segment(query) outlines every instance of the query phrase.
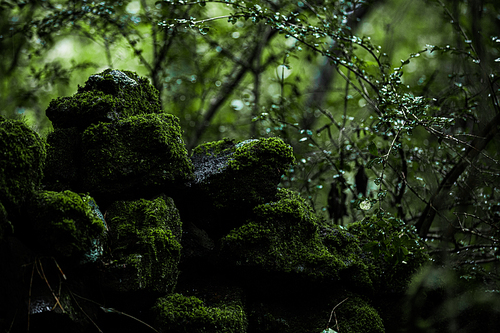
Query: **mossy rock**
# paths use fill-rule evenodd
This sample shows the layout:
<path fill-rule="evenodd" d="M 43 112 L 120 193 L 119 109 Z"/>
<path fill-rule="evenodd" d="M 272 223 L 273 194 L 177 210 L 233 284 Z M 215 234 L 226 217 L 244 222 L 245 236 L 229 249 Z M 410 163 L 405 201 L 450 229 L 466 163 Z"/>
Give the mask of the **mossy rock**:
<path fill-rule="evenodd" d="M 225 208 L 242 202 L 252 206 L 274 199 L 281 176 L 284 172 L 294 161 L 293 151 L 291 147 L 278 138 L 265 138 L 248 140 L 236 143 L 228 139 L 203 144 L 195 148 L 191 158 L 195 166 L 195 184 L 199 185 L 206 195 L 212 198 L 213 203 L 216 207 Z"/>
<path fill-rule="evenodd" d="M 43 175 L 43 169 L 46 157 L 46 145 L 43 139 L 35 132 L 26 126 L 22 121 L 14 120 L 8 120 L 0 116 L 0 200 L 11 217 L 17 217 L 23 206 L 32 196 L 39 186 Z"/>
<path fill-rule="evenodd" d="M 193 217 L 199 227 L 206 229 L 209 234 L 223 235 L 240 223 L 238 219 L 246 220 L 245 214 L 250 213 L 253 207 L 275 199 L 278 184 L 284 171 L 294 162 L 293 152 L 291 147 L 278 138 L 267 138 L 248 140 L 237 143 L 227 139 L 203 144 L 195 148 L 191 157 L 195 170 L 195 179 L 191 186 L 191 198 L 202 205 L 203 209 L 199 210 L 202 216 Z M 210 221 L 205 225 L 198 223 L 214 212 L 218 215 L 215 221 Z M 237 218 L 226 219 L 229 215 Z"/>
<path fill-rule="evenodd" d="M 243 333 L 247 331 L 247 321 L 246 314 L 241 304 L 237 302 L 222 302 L 210 306 L 206 304 L 200 299 L 194 296 L 184 296 L 180 294 L 173 294 L 158 299 L 152 310 L 155 313 L 158 327 L 165 332 L 179 333 L 183 332 L 214 333 Z"/>
<path fill-rule="evenodd" d="M 152 114 L 131 117 L 112 123 L 101 123 L 89 126 L 83 133 L 82 142 L 83 169 L 82 180 L 82 190 L 98 194 L 113 195 L 117 198 L 137 198 L 148 194 L 166 192 L 170 194 L 175 193 L 178 188 L 193 178 L 193 170 L 183 141 L 178 118 L 169 114 Z"/>
<path fill-rule="evenodd" d="M 255 218 L 239 228 L 234 229 L 221 239 L 222 243 L 222 253 L 238 265 L 245 266 L 257 266 L 269 271 L 296 274 L 305 278 L 309 282 L 338 281 L 345 279 L 350 284 L 352 279 L 359 285 L 369 289 L 370 281 L 367 275 L 361 274 L 365 267 L 357 256 L 360 251 L 354 239 L 349 239 L 341 229 L 336 229 L 337 237 L 344 238 L 343 242 L 349 245 L 348 252 L 335 245 L 323 243 L 324 237 L 319 234 L 320 224 L 312 209 L 298 193 L 283 189 L 278 192 L 276 201 L 257 206 L 254 210 Z"/>
<path fill-rule="evenodd" d="M 83 87 L 79 87 L 77 93 L 70 97 L 63 97 L 52 100 L 45 114 L 52 122 L 54 128 L 61 128 L 78 127 L 82 130 L 91 124 L 115 121 L 136 115 L 162 113 L 158 92 L 149 82 L 147 78 L 140 77 L 133 72 L 108 69 L 98 74 L 90 76 Z"/>
<path fill-rule="evenodd" d="M 11 223 L 8 219 L 8 215 L 6 210 L 1 202 L 0 203 L 0 241 L 2 240 L 5 234 L 12 233 L 13 231 L 13 227 Z"/>
<path fill-rule="evenodd" d="M 289 296 L 285 300 L 278 298 L 264 302 L 257 301 L 253 304 L 247 305 L 249 309 L 249 326 L 252 332 L 311 333 L 331 332 L 327 327 L 336 332 L 363 333 L 385 333 L 383 322 L 379 314 L 369 301 L 358 294 L 344 291 L 341 287 L 332 292 L 323 292 L 319 288 L 316 295 L 305 298 L 298 296 L 301 290 L 289 290 Z M 331 310 L 335 309 L 335 317 Z"/>
<path fill-rule="evenodd" d="M 103 222 L 93 210 L 89 202 L 94 199 L 87 195 L 82 195 L 69 191 L 60 192 L 48 191 L 40 191 L 35 195 L 30 204 L 25 225 L 21 225 L 15 229 L 21 239 L 28 238 L 30 246 L 41 255 L 60 257 L 71 257 L 77 259 L 77 263 L 84 259 L 84 255 L 95 250 L 96 242 L 103 234 L 105 229 Z"/>
<path fill-rule="evenodd" d="M 180 242 L 182 232 L 180 217 L 172 199 L 168 197 L 162 196 L 153 200 L 117 201 L 108 208 L 106 217 L 111 237 L 111 247 L 106 260 L 104 284 L 111 290 L 120 292 L 139 291 L 147 291 L 163 293 L 172 291 L 177 281 L 181 247 Z"/>
<path fill-rule="evenodd" d="M 384 333 L 385 331 L 383 321 L 379 314 L 369 301 L 362 297 L 351 293 L 344 303 L 340 304 L 338 308 L 335 310 L 340 332 L 351 333 Z M 332 320 L 330 327 L 335 327 Z"/>
<path fill-rule="evenodd" d="M 48 145 L 46 167 L 45 165 L 43 183 L 48 190 L 61 191 L 71 189 L 78 190 L 81 173 L 82 154 L 81 151 L 81 143 L 82 133 L 75 127 L 69 128 L 59 128 L 48 134 L 47 141 Z"/>

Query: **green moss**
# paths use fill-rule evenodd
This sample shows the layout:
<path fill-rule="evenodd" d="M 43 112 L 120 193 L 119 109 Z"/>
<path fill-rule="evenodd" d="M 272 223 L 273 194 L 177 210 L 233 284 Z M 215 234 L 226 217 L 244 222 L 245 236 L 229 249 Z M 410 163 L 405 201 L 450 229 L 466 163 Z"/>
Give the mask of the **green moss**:
<path fill-rule="evenodd" d="M 202 154 L 210 156 L 215 156 L 225 153 L 223 152 L 231 153 L 233 148 L 235 144 L 233 140 L 226 138 L 218 141 L 204 143 L 194 148 L 192 152 L 193 155 L 198 154 Z"/>
<path fill-rule="evenodd" d="M 284 143 L 282 139 L 273 137 L 256 140 L 248 140 L 236 144 L 236 151 L 229 161 L 228 166 L 233 169 L 237 170 L 241 168 L 247 168 L 255 166 L 265 169 L 272 170 L 272 168 L 278 168 L 281 173 L 291 164 L 294 163 L 295 159 L 293 155 L 293 151 L 290 146 Z"/>
<path fill-rule="evenodd" d="M 284 272 L 294 272 L 308 277 L 313 280 L 328 278 L 340 279 L 339 273 L 351 266 L 347 255 L 340 255 L 323 244 L 318 233 L 318 221 L 311 208 L 297 193 L 283 189 L 278 192 L 276 201 L 254 207 L 255 220 L 249 222 L 241 227 L 234 229 L 222 239 L 222 248 L 223 252 L 235 261 L 245 263 L 245 265 L 258 265 L 267 269 Z"/>
<path fill-rule="evenodd" d="M 88 202 L 91 198 L 86 195 L 82 196 L 70 191 L 59 192 L 47 191 L 41 191 L 36 194 L 29 207 L 29 223 L 23 229 L 25 233 L 30 234 L 40 252 L 49 255 L 68 257 L 69 256 L 81 256 L 86 252 L 90 251 L 95 244 L 95 239 L 99 238 L 105 230 L 104 225 L 100 218 L 93 212 L 91 207 Z"/>
<path fill-rule="evenodd" d="M 1 202 L 0 203 L 0 241 L 1 241 L 6 233 L 12 233 L 14 232 L 13 227 L 11 223 L 8 219 L 8 215 L 6 210 Z"/>
<path fill-rule="evenodd" d="M 48 190 L 61 191 L 77 187 L 80 176 L 81 158 L 81 132 L 75 127 L 70 128 L 63 128 L 57 129 L 50 133 L 47 138 L 48 148 L 46 166 L 44 170 L 44 176 L 43 183 Z"/>
<path fill-rule="evenodd" d="M 204 144 L 194 149 L 192 159 L 196 167 L 196 181 L 206 195 L 212 206 L 221 209 L 250 209 L 256 205 L 274 200 L 280 178 L 283 173 L 294 161 L 293 152 L 291 147 L 278 138 L 267 138 L 265 139 L 257 139 L 234 143 L 229 139 Z"/>
<path fill-rule="evenodd" d="M 378 292 L 382 293 L 386 291 L 404 293 L 412 276 L 422 264 L 429 260 L 422 241 L 418 236 L 413 226 L 408 226 L 401 220 L 390 216 L 380 217 L 374 215 L 363 220 L 349 225 L 348 231 L 359 238 L 363 251 L 362 257 L 368 268 L 367 272 L 369 273 L 374 283 L 374 286 Z"/>
<path fill-rule="evenodd" d="M 129 189 L 134 190 L 138 188 L 159 187 L 168 191 L 168 187 L 177 184 L 181 184 L 193 178 L 193 168 L 183 141 L 178 118 L 169 114 L 132 116 L 116 123 L 101 123 L 89 126 L 84 132 L 82 138 L 83 160 L 83 185 L 85 190 L 90 192 L 95 191 L 101 193 L 121 193 Z"/>
<path fill-rule="evenodd" d="M 39 187 L 43 175 L 43 171 L 46 155 L 46 145 L 42 138 L 35 132 L 26 126 L 23 122 L 15 120 L 10 120 L 0 117 L 0 200 L 9 214 L 15 215 L 19 214 L 22 206 L 33 194 L 35 190 Z"/>
<path fill-rule="evenodd" d="M 161 292 L 167 292 L 173 289 L 177 281 L 178 271 L 177 267 L 180 257 L 181 224 L 179 214 L 171 198 L 161 196 L 153 200 L 120 201 L 114 203 L 107 211 L 107 220 L 112 238 L 112 245 L 108 259 L 111 264 L 107 266 L 108 277 L 106 282 L 113 290 L 124 291 L 147 290 Z"/>
<path fill-rule="evenodd" d="M 206 306 L 203 301 L 193 296 L 189 297 L 178 294 L 174 294 L 158 299 L 153 309 L 156 316 L 159 327 L 163 330 L 167 332 L 230 333 L 241 333 L 246 332 L 247 326 L 247 322 L 246 315 L 241 305 L 236 302 L 221 303 L 213 306 Z"/>
<path fill-rule="evenodd" d="M 361 297 L 353 295 L 350 295 L 348 299 L 335 310 L 340 332 L 351 333 L 385 333 L 383 322 L 377 311 L 370 305 L 370 303 Z M 333 321 L 330 326 L 334 328 Z"/>
<path fill-rule="evenodd" d="M 133 72 L 108 69 L 101 73 L 91 76 L 83 87 L 79 87 L 77 93 L 70 97 L 64 97 L 53 100 L 46 111 L 47 116 L 52 122 L 55 128 L 78 127 L 82 129 L 93 123 L 114 121 L 135 115 L 158 113 L 162 113 L 158 91 L 149 83 L 148 79 L 139 77 Z"/>

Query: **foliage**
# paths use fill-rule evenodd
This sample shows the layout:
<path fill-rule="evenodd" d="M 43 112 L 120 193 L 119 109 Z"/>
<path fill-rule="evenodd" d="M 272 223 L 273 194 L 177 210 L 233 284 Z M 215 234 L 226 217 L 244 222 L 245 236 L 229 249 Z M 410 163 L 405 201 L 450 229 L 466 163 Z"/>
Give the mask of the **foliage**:
<path fill-rule="evenodd" d="M 401 249 L 397 261 L 404 261 L 407 247 L 394 238 L 385 243 L 377 237 L 395 224 L 413 225 L 435 261 L 455 268 L 468 278 L 491 281 L 485 288 L 499 291 L 499 205 L 497 130 L 500 123 L 498 96 L 500 45 L 497 22 L 498 2 L 489 0 L 291 1 L 214 0 L 114 1 L 93 2 L 82 0 L 66 1 L 0 1 L 0 65 L 2 113 L 10 117 L 25 114 L 41 133 L 50 126 L 42 113 L 51 98 L 71 93 L 67 88 L 81 82 L 80 77 L 105 67 L 131 69 L 149 77 L 159 92 L 163 109 L 178 116 L 188 150 L 205 141 L 213 141 L 228 137 L 239 140 L 263 136 L 278 136 L 293 147 L 297 162 L 282 179 L 281 186 L 300 191 L 315 207 L 316 212 L 330 218 L 332 223 L 347 224 L 358 221 L 371 221 L 372 251 L 377 251 L 379 244 Z M 63 50 L 78 49 L 78 55 Z"/>

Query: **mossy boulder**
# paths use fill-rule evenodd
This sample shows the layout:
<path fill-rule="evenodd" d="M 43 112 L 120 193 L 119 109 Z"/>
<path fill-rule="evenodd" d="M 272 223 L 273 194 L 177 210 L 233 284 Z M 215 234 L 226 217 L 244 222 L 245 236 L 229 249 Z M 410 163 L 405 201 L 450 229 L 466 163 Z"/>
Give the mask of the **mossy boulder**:
<path fill-rule="evenodd" d="M 210 234 L 223 235 L 236 226 L 246 219 L 246 214 L 250 213 L 253 207 L 275 199 L 278 184 L 283 173 L 294 161 L 293 151 L 291 147 L 278 138 L 265 138 L 236 142 L 227 139 L 203 144 L 194 149 L 191 157 L 194 167 L 195 180 L 190 185 L 189 197 L 198 203 L 204 212 L 212 213 L 193 217 L 199 227 L 206 230 Z M 214 214 L 216 221 L 205 220 L 210 214 Z M 186 209 L 191 217 L 193 212 Z"/>
<path fill-rule="evenodd" d="M 98 74 L 91 75 L 83 87 L 79 87 L 77 93 L 70 97 L 63 97 L 52 100 L 46 112 L 47 116 L 52 122 L 54 128 L 61 128 L 78 127 L 82 129 L 99 122 L 110 122 L 141 114 L 162 113 L 158 92 L 149 82 L 147 78 L 140 77 L 133 72 L 108 69 Z"/>
<path fill-rule="evenodd" d="M 162 192 L 175 193 L 179 186 L 192 179 L 193 175 L 192 165 L 187 155 L 177 117 L 169 114 L 152 114 L 131 117 L 112 123 L 100 123 L 90 126 L 83 132 L 82 141 L 82 188 L 86 191 L 98 194 L 113 195 L 119 198 L 124 196 L 133 197 L 147 196 L 154 192 Z"/>
<path fill-rule="evenodd" d="M 43 174 L 43 170 L 46 157 L 46 145 L 44 140 L 35 132 L 26 126 L 22 121 L 14 120 L 8 120 L 0 116 L 0 201 L 3 205 L 6 211 L 12 218 L 16 218 L 21 211 L 24 205 L 33 195 L 40 185 Z"/>
<path fill-rule="evenodd" d="M 355 294 L 348 294 L 348 298 L 335 310 L 340 332 L 351 333 L 384 333 L 385 331 L 383 321 L 376 309 L 373 306 L 366 298 Z M 335 327 L 332 320 L 330 327 Z"/>
<path fill-rule="evenodd" d="M 177 282 L 179 272 L 177 266 L 180 259 L 181 222 L 179 214 L 171 198 L 165 196 L 161 196 L 151 200 L 142 199 L 131 201 L 117 201 L 108 208 L 106 220 L 110 230 L 110 251 L 105 260 L 104 284 L 112 291 L 122 292 L 141 291 L 165 293 L 172 291 Z"/>
<path fill-rule="evenodd" d="M 5 234 L 13 232 L 12 224 L 11 223 L 8 219 L 8 215 L 6 210 L 1 202 L 0 203 L 0 241 L 2 240 Z"/>
<path fill-rule="evenodd" d="M 80 190 L 81 186 L 79 183 L 81 179 L 81 165 L 82 161 L 81 140 L 81 132 L 75 127 L 69 128 L 60 128 L 48 134 L 47 139 L 48 144 L 46 165 L 43 182 L 50 190 L 61 191 L 71 189 Z"/>
<path fill-rule="evenodd" d="M 268 203 L 256 206 L 253 210 L 255 217 L 242 226 L 231 230 L 222 240 L 222 253 L 239 265 L 263 267 L 265 270 L 299 275 L 311 281 L 343 281 L 348 285 L 354 284 L 369 290 L 371 282 L 368 275 L 363 273 L 367 268 L 359 258 L 360 249 L 355 238 L 339 228 L 332 227 L 328 230 L 321 228 L 323 235 L 319 233 L 321 224 L 312 209 L 298 193 L 283 189 L 278 192 L 276 200 Z"/>
<path fill-rule="evenodd" d="M 278 138 L 265 138 L 248 140 L 236 143 L 228 139 L 203 144 L 195 148 L 191 158 L 195 166 L 195 179 L 194 184 L 198 185 L 215 206 L 219 208 L 228 208 L 234 205 L 243 205 L 252 206 L 274 199 L 281 176 L 286 168 L 294 162 L 293 152 L 291 147 Z"/>
<path fill-rule="evenodd" d="M 87 195 L 82 195 L 69 191 L 60 192 L 46 191 L 38 191 L 30 203 L 27 215 L 23 224 L 16 226 L 16 234 L 23 240 L 27 240 L 31 247 L 42 255 L 61 257 L 72 257 L 78 262 L 94 251 L 100 246 L 96 240 L 102 237 L 105 230 L 104 223 L 94 211 L 90 203 L 93 199 Z"/>
<path fill-rule="evenodd" d="M 216 333 L 243 333 L 247 331 L 247 321 L 246 314 L 243 307 L 238 301 L 230 302 L 222 302 L 211 305 L 206 304 L 200 299 L 194 296 L 184 296 L 178 293 L 159 298 L 153 308 L 159 328 L 166 332 L 179 333 L 183 332 Z"/>

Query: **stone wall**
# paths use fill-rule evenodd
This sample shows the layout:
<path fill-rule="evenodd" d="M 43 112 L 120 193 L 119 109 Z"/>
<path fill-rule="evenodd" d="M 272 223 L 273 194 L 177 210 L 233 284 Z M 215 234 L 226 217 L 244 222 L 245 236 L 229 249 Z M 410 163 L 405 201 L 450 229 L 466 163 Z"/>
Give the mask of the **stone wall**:
<path fill-rule="evenodd" d="M 90 77 L 74 96 L 55 99 L 46 110 L 55 130 L 44 140 L 21 122 L 0 118 L 0 296 L 0 328 L 6 331 L 115 332 L 322 332 L 328 326 L 342 332 L 385 332 L 398 313 L 397 304 L 411 275 L 426 258 L 422 255 L 415 255 L 399 265 L 383 265 L 361 249 L 367 224 L 360 223 L 345 229 L 318 218 L 297 192 L 278 188 L 281 176 L 294 162 L 293 150 L 279 138 L 262 138 L 236 142 L 227 139 L 200 145 L 188 156 L 177 117 L 161 110 L 157 92 L 146 79 L 127 71 L 107 70 Z M 341 302 L 333 318 L 331 310 Z M 398 237 L 400 229 L 387 237 Z"/>

